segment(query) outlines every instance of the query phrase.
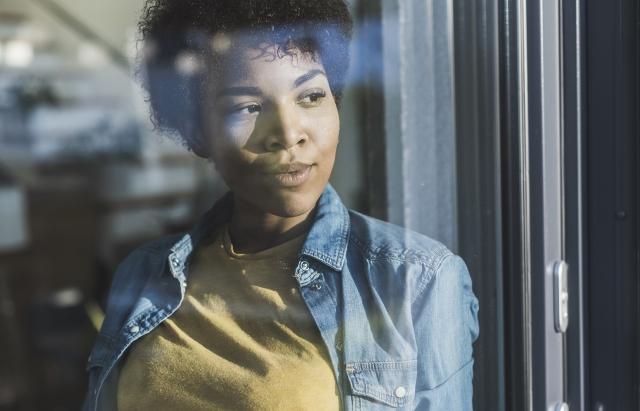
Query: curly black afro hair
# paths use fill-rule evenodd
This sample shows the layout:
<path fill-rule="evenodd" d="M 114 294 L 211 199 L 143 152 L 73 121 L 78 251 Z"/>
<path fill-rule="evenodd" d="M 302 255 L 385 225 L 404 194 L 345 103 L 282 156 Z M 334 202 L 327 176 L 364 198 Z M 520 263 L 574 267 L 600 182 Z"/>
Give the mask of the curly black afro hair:
<path fill-rule="evenodd" d="M 138 57 L 138 73 L 147 92 L 151 108 L 152 121 L 156 127 L 177 137 L 190 149 L 200 156 L 209 157 L 206 141 L 202 136 L 202 123 L 201 103 L 211 67 L 216 62 L 216 39 L 220 34 L 251 33 L 259 37 L 259 41 L 274 44 L 279 53 L 300 52 L 314 58 L 319 58 L 325 69 L 334 98 L 339 103 L 349 62 L 349 44 L 352 32 L 352 20 L 347 6 L 343 0 L 146 0 L 139 24 L 139 30 L 143 46 Z"/>

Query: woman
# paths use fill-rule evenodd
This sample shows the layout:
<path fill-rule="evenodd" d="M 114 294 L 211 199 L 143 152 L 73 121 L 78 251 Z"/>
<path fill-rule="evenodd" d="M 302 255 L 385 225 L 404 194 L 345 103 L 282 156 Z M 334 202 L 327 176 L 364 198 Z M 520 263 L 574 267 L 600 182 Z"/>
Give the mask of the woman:
<path fill-rule="evenodd" d="M 478 337 L 477 303 L 465 265 L 460 258 L 434 240 L 346 209 L 328 183 L 339 139 L 338 106 L 348 61 L 352 22 L 343 0 L 274 0 L 262 2 L 246 0 L 148 0 L 140 25 L 145 46 L 142 67 L 156 124 L 179 134 L 194 153 L 212 160 L 230 190 L 187 235 L 162 239 L 135 250 L 118 268 L 110 294 L 105 321 L 89 360 L 90 388 L 84 409 L 244 410 L 248 409 L 365 410 L 397 409 L 472 410 L 472 342 Z"/>

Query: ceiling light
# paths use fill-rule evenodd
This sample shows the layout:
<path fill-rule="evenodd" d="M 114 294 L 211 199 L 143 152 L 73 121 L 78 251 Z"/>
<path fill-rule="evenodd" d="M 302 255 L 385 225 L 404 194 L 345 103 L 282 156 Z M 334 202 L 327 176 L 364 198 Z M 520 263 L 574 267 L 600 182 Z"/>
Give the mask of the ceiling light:
<path fill-rule="evenodd" d="M 5 43 L 4 52 L 4 62 L 7 66 L 20 68 L 29 66 L 32 63 L 34 55 L 33 45 L 29 42 L 22 40 L 11 40 Z"/>

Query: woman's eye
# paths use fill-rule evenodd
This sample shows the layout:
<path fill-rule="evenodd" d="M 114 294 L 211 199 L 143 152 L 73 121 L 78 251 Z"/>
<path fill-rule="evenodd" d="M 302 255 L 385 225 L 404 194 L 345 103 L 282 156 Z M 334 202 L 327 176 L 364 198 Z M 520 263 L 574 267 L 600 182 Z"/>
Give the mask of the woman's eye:
<path fill-rule="evenodd" d="M 261 106 L 255 104 L 243 108 L 243 110 L 246 110 L 249 114 L 257 113 L 261 112 Z"/>
<path fill-rule="evenodd" d="M 321 90 L 316 90 L 318 91 L 313 91 L 303 95 L 299 100 L 300 103 L 304 105 L 309 105 L 313 106 L 318 104 L 322 98 L 326 97 L 326 93 L 325 92 Z"/>
<path fill-rule="evenodd" d="M 249 104 L 247 105 L 237 106 L 232 108 L 228 110 L 228 115 L 233 117 L 244 116 L 248 116 L 261 113 L 262 107 L 258 104 Z"/>

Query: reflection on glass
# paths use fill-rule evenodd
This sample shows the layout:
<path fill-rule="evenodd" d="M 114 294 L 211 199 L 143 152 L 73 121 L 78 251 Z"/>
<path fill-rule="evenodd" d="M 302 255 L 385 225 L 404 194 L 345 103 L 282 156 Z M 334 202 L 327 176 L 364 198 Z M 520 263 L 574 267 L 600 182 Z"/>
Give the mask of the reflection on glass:
<path fill-rule="evenodd" d="M 371 14 L 368 2 L 335 0 L 308 1 L 136 1 L 129 5 L 73 5 L 67 1 L 39 1 L 26 5 L 16 0 L 0 6 L 0 164 L 5 170 L 0 186 L 3 232 L 0 236 L 2 317 L 4 357 L 0 369 L 0 406 L 29 409 L 60 408 L 109 409 L 472 409 L 473 343 L 478 337 L 478 303 L 465 262 L 456 255 L 459 236 L 455 154 L 451 49 L 443 39 L 453 27 L 437 17 L 448 9 L 434 6 L 435 15 L 419 7 L 377 5 L 379 15 Z M 415 26 L 400 24 L 408 12 L 434 23 L 428 48 L 409 53 L 401 44 L 413 44 L 425 33 Z M 367 214 L 399 224 L 390 225 Z M 131 31 L 138 17 L 139 31 Z"/>

